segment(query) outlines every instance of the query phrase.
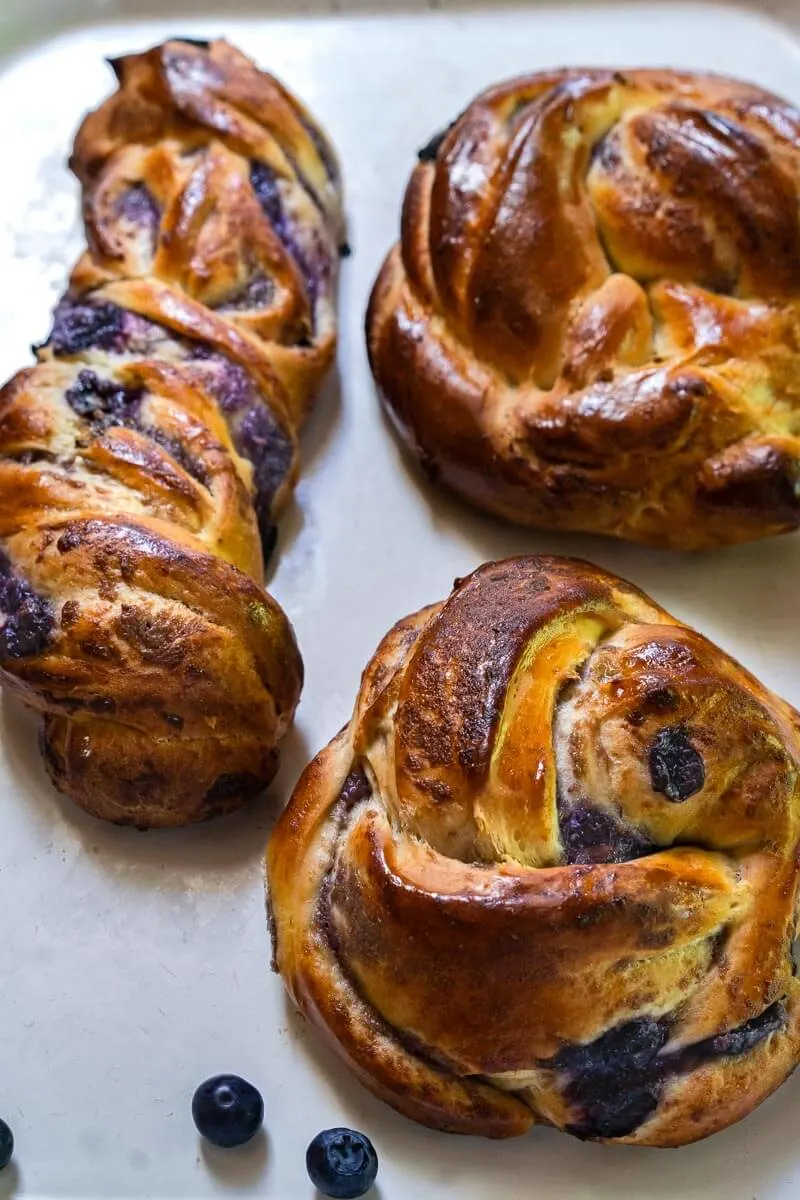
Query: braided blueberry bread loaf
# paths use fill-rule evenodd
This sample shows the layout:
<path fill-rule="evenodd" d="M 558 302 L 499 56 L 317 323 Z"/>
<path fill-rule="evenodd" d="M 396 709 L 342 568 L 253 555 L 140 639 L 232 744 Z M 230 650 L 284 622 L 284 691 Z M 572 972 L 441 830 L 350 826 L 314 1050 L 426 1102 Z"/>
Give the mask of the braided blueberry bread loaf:
<path fill-rule="evenodd" d="M 263 559 L 274 543 L 274 515 L 295 481 L 297 432 L 334 355 L 337 258 L 342 226 L 338 169 L 329 143 L 306 109 L 277 82 L 227 43 L 177 40 L 113 62 L 120 89 L 81 124 L 70 163 L 81 183 L 88 248 L 75 268 L 37 365 L 18 374 L 0 393 L 0 665 L 3 681 L 43 716 L 41 749 L 55 785 L 95 815 L 141 826 L 180 825 L 233 809 L 264 787 L 276 770 L 277 744 L 291 721 L 303 679 L 301 660 L 288 619 L 263 589 Z"/>
<path fill-rule="evenodd" d="M 396 427 L 430 474 L 480 506 L 523 524 L 602 533 L 655 545 L 693 549 L 744 541 L 798 528 L 800 511 L 800 110 L 760 88 L 721 77 L 666 71 L 571 69 L 532 75 L 497 86 L 478 97 L 448 130 L 423 149 L 406 192 L 400 242 L 389 254 L 374 288 L 366 324 L 374 376 Z"/>
<path fill-rule="evenodd" d="M 672 1147 L 714 1133 L 744 1116 L 786 1078 L 800 1059 L 800 991 L 792 956 L 800 865 L 800 716 L 722 652 L 629 585 L 585 563 L 564 559 L 524 558 L 484 566 L 457 585 L 450 598 L 400 622 L 385 638 L 366 670 L 352 721 L 308 767 L 276 829 L 267 855 L 276 963 L 292 996 L 369 1088 L 404 1114 L 438 1129 L 500 1137 L 522 1133 L 538 1120 L 585 1138 Z"/>

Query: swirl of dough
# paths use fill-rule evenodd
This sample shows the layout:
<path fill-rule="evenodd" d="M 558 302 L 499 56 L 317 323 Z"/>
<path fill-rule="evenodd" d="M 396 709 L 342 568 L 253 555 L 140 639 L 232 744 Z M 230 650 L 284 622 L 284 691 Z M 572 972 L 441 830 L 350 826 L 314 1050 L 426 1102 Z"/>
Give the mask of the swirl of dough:
<path fill-rule="evenodd" d="M 523 558 L 485 565 L 457 585 L 450 598 L 397 624 L 366 668 L 352 721 L 308 767 L 270 842 L 268 865 L 276 963 L 292 996 L 371 1090 L 408 1116 L 438 1129 L 500 1137 L 522 1133 L 537 1120 L 585 1138 L 667 1146 L 694 1141 L 739 1120 L 784 1080 L 800 1058 L 800 993 L 792 961 L 798 885 L 800 717 L 728 656 L 624 582 L 575 559 Z"/>
<path fill-rule="evenodd" d="M 297 434 L 334 354 L 337 258 L 342 229 L 339 172 L 328 138 L 296 98 L 225 41 L 202 44 L 177 39 L 113 62 L 119 90 L 83 120 L 70 162 L 82 185 L 86 246 L 34 367 L 20 372 L 0 393 L 0 661 L 3 681 L 43 716 L 42 750 L 54 784 L 94 815 L 143 827 L 186 824 L 232 810 L 263 789 L 276 770 L 278 744 L 292 719 L 302 683 L 302 663 L 288 618 L 263 589 L 263 560 L 275 543 L 274 517 L 295 483 Z"/>

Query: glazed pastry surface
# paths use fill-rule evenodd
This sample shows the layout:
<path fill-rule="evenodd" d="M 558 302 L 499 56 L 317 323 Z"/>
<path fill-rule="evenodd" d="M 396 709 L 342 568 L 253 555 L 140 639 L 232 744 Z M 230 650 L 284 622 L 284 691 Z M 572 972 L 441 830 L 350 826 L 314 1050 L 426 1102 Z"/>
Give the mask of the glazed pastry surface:
<path fill-rule="evenodd" d="M 393 422 L 428 474 L 484 508 L 522 524 L 606 534 L 654 545 L 695 549 L 745 541 L 797 528 L 800 519 L 800 111 L 756 86 L 719 77 L 667 71 L 570 69 L 521 77 L 482 93 L 449 128 L 421 151 L 405 195 L 400 242 L 392 249 L 376 282 L 366 322 L 372 371 Z"/>
<path fill-rule="evenodd" d="M 21 371 L 0 393 L 0 660 L 3 682 L 42 715 L 42 751 L 54 784 L 95 815 L 140 826 L 179 825 L 229 811 L 263 789 L 276 769 L 278 743 L 292 719 L 302 681 L 302 662 L 287 617 L 263 589 L 263 560 L 275 542 L 274 518 L 296 480 L 298 432 L 336 349 L 335 287 L 342 228 L 338 166 L 327 138 L 306 109 L 277 81 L 226 42 L 173 41 L 112 62 L 120 87 L 78 129 L 70 165 L 81 183 L 87 244 L 34 367 Z"/>
<path fill-rule="evenodd" d="M 577 560 L 532 557 L 487 564 L 457 585 L 448 599 L 403 620 L 385 637 L 365 671 L 351 723 L 309 765 L 271 840 L 268 867 L 276 963 L 293 998 L 368 1088 L 404 1114 L 438 1130 L 511 1137 L 542 1121 L 583 1138 L 672 1147 L 712 1134 L 745 1116 L 787 1077 L 800 1057 L 800 994 L 792 956 L 798 881 L 800 716 L 724 653 L 625 582 Z"/>

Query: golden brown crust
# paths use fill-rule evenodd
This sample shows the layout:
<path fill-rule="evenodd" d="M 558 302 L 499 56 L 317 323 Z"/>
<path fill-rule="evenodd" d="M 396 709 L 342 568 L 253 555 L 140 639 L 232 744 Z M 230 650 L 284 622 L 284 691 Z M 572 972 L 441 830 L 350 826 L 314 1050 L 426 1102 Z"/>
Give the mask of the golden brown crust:
<path fill-rule="evenodd" d="M 707 1136 L 745 1115 L 785 1079 L 800 1057 L 800 992 L 792 966 L 800 834 L 800 716 L 702 636 L 676 621 L 636 589 L 588 564 L 566 559 L 523 558 L 488 564 L 457 584 L 448 600 L 405 620 L 388 634 L 367 668 L 351 724 L 309 765 L 273 835 L 267 858 L 277 963 L 289 991 L 367 1086 L 401 1112 L 436 1129 L 513 1136 L 539 1120 L 588 1138 L 673 1146 Z"/>
<path fill-rule="evenodd" d="M 390 251 L 373 290 L 366 322 L 372 370 L 393 422 L 428 472 L 481 507 L 524 524 L 604 533 L 646 543 L 691 549 L 733 543 L 794 529 L 800 524 L 800 111 L 757 87 L 720 77 L 667 71 L 570 69 L 515 79 L 479 95 L 438 142 L 422 151 L 405 196 L 400 243 Z"/>
<path fill-rule="evenodd" d="M 184 824 L 232 810 L 263 789 L 276 770 L 278 744 L 292 718 L 302 683 L 302 663 L 287 616 L 263 590 L 263 553 L 270 552 L 274 517 L 295 481 L 297 432 L 334 354 L 337 257 L 342 228 L 339 173 L 328 139 L 297 99 L 224 40 L 202 45 L 172 41 L 113 63 L 120 89 L 83 121 L 70 162 L 82 185 L 87 243 L 35 367 L 20 372 L 0 393 L 0 667 L 4 681 L 43 716 L 42 749 L 53 783 L 96 816 L 145 827 Z"/>

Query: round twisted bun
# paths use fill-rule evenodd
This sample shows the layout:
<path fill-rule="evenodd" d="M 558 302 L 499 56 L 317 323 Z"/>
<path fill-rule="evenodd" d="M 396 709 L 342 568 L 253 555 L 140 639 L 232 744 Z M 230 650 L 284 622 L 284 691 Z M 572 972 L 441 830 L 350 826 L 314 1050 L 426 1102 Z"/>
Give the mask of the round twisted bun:
<path fill-rule="evenodd" d="M 743 1117 L 785 1079 L 800 1057 L 800 993 L 791 955 L 798 881 L 800 717 L 710 642 L 671 617 L 631 586 L 588 564 L 566 559 L 522 558 L 484 566 L 457 585 L 449 599 L 400 622 L 385 638 L 366 670 L 352 721 L 308 767 L 270 843 L 268 863 L 277 965 L 293 997 L 370 1089 L 404 1114 L 438 1129 L 500 1137 L 520 1134 L 538 1120 L 585 1138 L 667 1146 L 699 1139 Z"/>
<path fill-rule="evenodd" d="M 36 367 L 21 372 L 0 392 L 0 665 L 3 679 L 43 716 L 42 749 L 54 784 L 95 815 L 141 826 L 180 825 L 230 811 L 264 788 L 277 767 L 277 745 L 292 719 L 302 680 L 302 662 L 287 618 L 263 589 L 263 553 L 274 545 L 274 515 L 295 481 L 297 430 L 334 352 L 336 261 L 341 222 L 338 170 L 327 139 L 298 101 L 230 45 L 175 40 L 114 62 L 120 90 L 83 121 L 70 163 L 81 181 L 88 248 L 76 268 Z"/>
<path fill-rule="evenodd" d="M 652 544 L 690 549 L 744 541 L 796 528 L 800 521 L 800 111 L 754 86 L 719 77 L 647 70 L 572 70 L 535 74 L 491 89 L 476 99 L 451 128 L 421 151 L 405 197 L 400 244 L 390 252 L 373 291 L 366 325 L 372 369 L 389 412 L 428 472 L 480 506 L 521 523 L 603 533 Z"/>

